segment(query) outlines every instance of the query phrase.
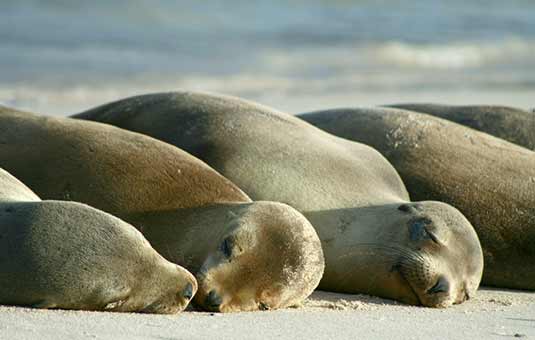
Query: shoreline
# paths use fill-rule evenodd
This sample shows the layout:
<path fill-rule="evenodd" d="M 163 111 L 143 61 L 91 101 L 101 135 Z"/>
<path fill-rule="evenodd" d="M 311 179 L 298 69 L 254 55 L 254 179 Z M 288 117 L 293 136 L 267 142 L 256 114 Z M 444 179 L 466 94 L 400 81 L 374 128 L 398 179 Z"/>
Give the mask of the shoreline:
<path fill-rule="evenodd" d="M 296 114 L 320 110 L 351 107 L 371 107 L 404 103 L 430 103 L 454 105 L 490 105 L 509 106 L 530 111 L 535 109 L 535 99 L 533 99 L 533 89 L 504 91 L 477 89 L 473 90 L 461 89 L 454 91 L 441 91 L 429 89 L 411 90 L 404 91 L 400 89 L 396 90 L 386 89 L 365 92 L 344 90 L 319 93 L 315 91 L 308 93 L 288 93 L 284 91 L 257 91 L 245 92 L 235 89 L 226 89 L 208 86 L 179 86 L 175 84 L 163 84 L 155 87 L 145 86 L 130 88 L 106 86 L 97 89 L 91 88 L 74 88 L 67 91 L 14 88 L 9 90 L 0 88 L 0 105 L 50 116 L 65 116 L 77 113 L 111 102 L 132 96 L 151 93 L 187 90 L 215 93 L 220 93 L 253 101 L 287 113 Z"/>

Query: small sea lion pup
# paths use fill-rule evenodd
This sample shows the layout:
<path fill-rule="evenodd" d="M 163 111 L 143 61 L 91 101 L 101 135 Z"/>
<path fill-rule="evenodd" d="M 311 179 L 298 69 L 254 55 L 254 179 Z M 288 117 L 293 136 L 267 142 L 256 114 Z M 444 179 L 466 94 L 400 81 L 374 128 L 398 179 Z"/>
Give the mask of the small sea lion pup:
<path fill-rule="evenodd" d="M 222 312 L 281 308 L 299 303 L 315 289 L 323 273 L 324 263 L 320 241 L 313 228 L 304 216 L 289 206 L 272 202 L 252 202 L 238 187 L 201 161 L 176 147 L 146 136 L 103 124 L 58 117 L 44 117 L 4 108 L 0 110 L 0 164 L 17 176 L 42 197 L 48 199 L 65 199 L 83 202 L 115 215 L 138 228 L 158 252 L 169 260 L 190 270 L 197 278 L 199 286 L 194 302 L 202 308 Z"/>
<path fill-rule="evenodd" d="M 198 93 L 181 92 L 140 96 L 98 107 L 74 117 L 105 122 L 156 137 L 184 149 L 205 161 L 239 186 L 254 199 L 285 202 L 301 211 L 312 223 L 321 239 L 326 261 L 325 273 L 320 284 L 321 289 L 340 292 L 367 293 L 428 306 L 445 306 L 463 301 L 477 289 L 482 272 L 482 257 L 478 239 L 470 224 L 455 208 L 439 202 L 408 203 L 408 194 L 396 171 L 377 151 L 365 145 L 348 141 L 328 134 L 292 116 L 236 98 Z"/>
<path fill-rule="evenodd" d="M 535 112 L 531 112 L 516 108 L 500 106 L 461 106 L 430 104 L 398 104 L 387 106 L 425 113 L 458 123 L 492 135 L 527 148 L 531 150 L 535 150 Z"/>
<path fill-rule="evenodd" d="M 127 312 L 174 313 L 185 309 L 197 288 L 196 280 L 187 270 L 166 260 L 153 249 L 139 231 L 115 217 L 80 203 L 59 201 L 43 201 L 23 184 L 4 170 L 0 168 L 0 303 L 45 308 L 100 310 Z"/>
<path fill-rule="evenodd" d="M 480 238 L 484 253 L 485 267 L 482 282 L 487 285 L 512 288 L 535 289 L 535 153 L 531 151 L 481 132 L 426 114 L 396 109 L 378 108 L 364 109 L 331 110 L 301 115 L 301 118 L 327 131 L 339 136 L 371 145 L 383 153 L 399 172 L 413 199 L 420 200 L 429 199 L 445 201 L 458 208 L 473 224 Z"/>

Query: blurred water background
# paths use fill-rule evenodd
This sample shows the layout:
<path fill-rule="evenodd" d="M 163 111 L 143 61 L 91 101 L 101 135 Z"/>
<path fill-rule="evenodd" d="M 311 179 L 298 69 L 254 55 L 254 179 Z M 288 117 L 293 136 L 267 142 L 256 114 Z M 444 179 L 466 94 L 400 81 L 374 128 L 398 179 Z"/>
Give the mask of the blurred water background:
<path fill-rule="evenodd" d="M 326 108 L 370 105 L 412 101 L 430 101 L 453 104 L 473 103 L 502 104 L 527 108 L 535 107 L 535 0 L 401 0 L 397 1 L 241 0 L 178 1 L 162 0 L 100 0 L 86 1 L 64 0 L 0 0 L 0 104 L 51 114 L 68 114 L 123 97 L 143 93 L 181 89 L 200 90 L 236 95 L 293 113 Z"/>

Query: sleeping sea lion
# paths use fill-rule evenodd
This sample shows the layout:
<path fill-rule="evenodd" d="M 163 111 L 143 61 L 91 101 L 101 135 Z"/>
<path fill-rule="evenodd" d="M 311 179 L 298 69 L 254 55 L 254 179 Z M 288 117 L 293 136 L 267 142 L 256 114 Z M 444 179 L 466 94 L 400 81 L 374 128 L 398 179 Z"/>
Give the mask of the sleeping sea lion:
<path fill-rule="evenodd" d="M 113 216 L 80 203 L 60 201 L 42 201 L 27 187 L 4 170 L 0 168 L 0 303 L 45 308 L 100 310 L 127 312 L 175 313 L 184 309 L 197 290 L 196 280 L 187 270 L 166 260 L 153 249 L 145 238 L 133 227 Z"/>
<path fill-rule="evenodd" d="M 254 103 L 230 97 L 188 92 L 178 92 L 139 96 L 104 105 L 74 116 L 76 118 L 100 121 L 158 138 L 185 150 L 205 161 L 236 184 L 255 200 L 273 200 L 287 203 L 302 212 L 311 222 L 321 239 L 326 261 L 325 273 L 320 284 L 321 289 L 334 291 L 371 294 L 427 306 L 446 306 L 463 301 L 477 289 L 483 265 L 479 241 L 469 222 L 453 207 L 437 202 L 411 203 L 402 181 L 392 166 L 375 150 L 365 145 L 345 140 L 328 134 L 294 117 Z"/>
<path fill-rule="evenodd" d="M 356 108 L 323 111 L 298 116 L 314 125 L 336 135 L 373 146 L 383 154 L 399 172 L 414 200 L 439 200 L 451 204 L 460 210 L 474 226 L 480 238 L 484 254 L 485 268 L 482 282 L 486 285 L 535 290 L 535 153 L 531 151 L 500 139 L 448 121 L 421 113 L 389 108 Z"/>

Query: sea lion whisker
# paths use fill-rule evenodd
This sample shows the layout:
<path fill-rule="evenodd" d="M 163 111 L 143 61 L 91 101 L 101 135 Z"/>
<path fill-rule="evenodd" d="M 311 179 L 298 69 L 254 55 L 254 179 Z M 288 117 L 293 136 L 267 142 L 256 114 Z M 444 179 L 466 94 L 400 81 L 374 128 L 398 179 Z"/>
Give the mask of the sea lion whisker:
<path fill-rule="evenodd" d="M 415 252 L 413 252 L 401 246 L 393 244 L 366 243 L 359 243 L 351 245 L 347 248 L 379 249 L 388 251 L 384 255 L 393 257 L 403 255 L 407 257 L 407 259 L 424 261 L 426 259 L 421 255 Z M 364 249 L 355 249 L 338 257 L 341 258 L 353 256 Z"/>

